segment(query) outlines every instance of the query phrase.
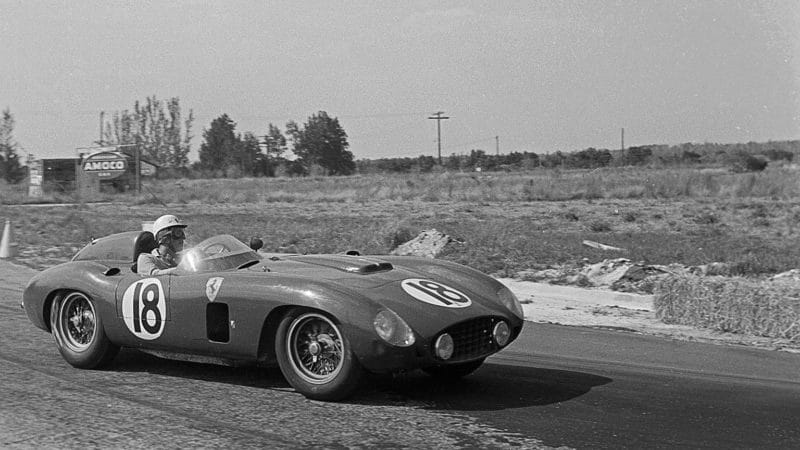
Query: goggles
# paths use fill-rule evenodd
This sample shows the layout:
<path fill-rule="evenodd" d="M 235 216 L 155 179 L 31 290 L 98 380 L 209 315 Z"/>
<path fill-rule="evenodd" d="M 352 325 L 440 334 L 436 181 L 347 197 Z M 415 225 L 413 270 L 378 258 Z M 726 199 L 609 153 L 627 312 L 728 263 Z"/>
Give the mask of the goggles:
<path fill-rule="evenodd" d="M 181 240 L 185 239 L 185 234 L 183 228 L 179 227 L 175 227 L 168 231 L 170 232 L 164 234 L 158 241 Z"/>

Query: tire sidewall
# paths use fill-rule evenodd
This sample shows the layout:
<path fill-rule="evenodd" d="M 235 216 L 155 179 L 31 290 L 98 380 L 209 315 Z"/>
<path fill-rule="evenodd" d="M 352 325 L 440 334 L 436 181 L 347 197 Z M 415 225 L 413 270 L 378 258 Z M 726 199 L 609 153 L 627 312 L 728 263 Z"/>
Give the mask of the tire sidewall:
<path fill-rule="evenodd" d="M 104 331 L 102 318 L 97 309 L 97 303 L 86 294 L 72 291 L 60 295 L 52 302 L 50 320 L 51 330 L 60 354 L 72 366 L 85 369 L 92 369 L 100 367 L 108 363 L 117 353 L 119 349 L 109 341 Z M 78 352 L 65 344 L 65 336 L 67 332 L 63 330 L 61 316 L 64 312 L 64 303 L 70 295 L 81 295 L 91 304 L 94 314 L 95 328 L 91 343 L 84 349 Z"/>
<path fill-rule="evenodd" d="M 333 401 L 340 400 L 348 396 L 358 386 L 363 370 L 360 364 L 352 352 L 349 341 L 342 331 L 340 323 L 331 317 L 321 312 L 312 310 L 294 309 L 283 317 L 277 329 L 275 343 L 275 351 L 280 370 L 291 386 L 306 397 L 317 400 Z M 318 384 L 308 382 L 299 375 L 291 356 L 287 350 L 287 339 L 291 339 L 288 333 L 292 324 L 306 313 L 315 313 L 323 316 L 337 327 L 342 341 L 343 349 L 342 366 L 338 374 L 330 381 Z"/>

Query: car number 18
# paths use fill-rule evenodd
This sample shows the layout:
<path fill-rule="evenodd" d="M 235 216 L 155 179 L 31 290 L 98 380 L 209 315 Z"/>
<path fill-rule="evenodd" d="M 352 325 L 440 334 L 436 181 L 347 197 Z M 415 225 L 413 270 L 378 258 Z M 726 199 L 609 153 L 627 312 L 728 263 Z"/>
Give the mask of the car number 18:
<path fill-rule="evenodd" d="M 405 292 L 416 299 L 433 305 L 451 308 L 463 308 L 471 305 L 471 299 L 465 294 L 460 291 L 446 285 L 431 280 L 421 279 L 406 279 L 400 284 Z"/>
<path fill-rule="evenodd" d="M 161 283 L 157 278 L 148 278 L 131 284 L 124 293 L 122 301 L 122 310 L 125 323 L 129 330 L 136 336 L 142 339 L 151 340 L 158 338 L 163 332 L 166 314 L 166 301 Z"/>

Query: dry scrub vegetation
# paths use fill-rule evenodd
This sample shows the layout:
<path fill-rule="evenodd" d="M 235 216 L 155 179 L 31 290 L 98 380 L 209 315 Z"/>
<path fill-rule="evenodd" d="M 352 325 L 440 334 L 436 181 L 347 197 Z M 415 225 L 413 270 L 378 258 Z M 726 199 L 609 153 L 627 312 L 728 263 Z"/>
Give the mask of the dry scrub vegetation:
<path fill-rule="evenodd" d="M 165 212 L 176 213 L 189 223 L 190 242 L 224 231 L 245 240 L 254 235 L 264 238 L 266 251 L 320 253 L 357 249 L 364 253 L 383 254 L 426 229 L 436 228 L 464 243 L 449 245 L 439 257 L 465 264 L 495 275 L 514 276 L 519 270 L 576 267 L 619 256 L 641 263 L 698 265 L 719 262 L 727 263 L 731 275 L 751 277 L 747 280 L 676 280 L 664 282 L 659 299 L 664 320 L 759 334 L 780 332 L 787 338 L 797 339 L 797 296 L 758 279 L 797 267 L 800 260 L 800 177 L 790 168 L 769 168 L 763 172 L 738 174 L 718 170 L 606 168 L 589 171 L 538 170 L 524 173 L 453 173 L 262 179 L 160 180 L 148 182 L 142 195 L 105 193 L 97 200 L 114 201 L 113 205 L 88 203 L 78 206 L 9 206 L 22 196 L 9 187 L 0 187 L 0 219 L 11 219 L 20 254 L 18 261 L 40 268 L 67 259 L 92 237 L 133 229 Z M 581 245 L 585 239 L 623 248 L 627 251 L 610 253 Z M 732 311 L 737 320 L 715 313 L 717 325 L 710 322 L 708 311 Z M 796 315 L 774 320 L 772 314 L 794 310 Z M 764 313 L 759 298 L 780 303 L 767 303 Z M 72 202 L 71 197 L 52 198 Z"/>
<path fill-rule="evenodd" d="M 130 194 L 103 193 L 93 200 L 122 201 L 129 204 L 158 204 L 162 201 L 188 204 L 301 202 L 372 203 L 376 201 L 409 202 L 517 202 L 619 199 L 659 200 L 664 199 L 682 200 L 711 199 L 725 200 L 758 198 L 776 200 L 800 199 L 800 185 L 796 171 L 789 167 L 771 167 L 761 172 L 733 173 L 723 169 L 666 169 L 631 167 L 581 170 L 539 169 L 527 172 L 459 173 L 447 172 L 420 174 L 400 174 L 336 177 L 163 180 L 145 182 L 143 195 L 138 197 Z M 0 186 L 0 205 L 19 204 L 25 201 L 26 186 Z M 76 200 L 72 193 L 48 193 L 44 201 L 71 202 Z"/>
<path fill-rule="evenodd" d="M 800 285 L 796 282 L 764 282 L 739 278 L 717 277 L 677 276 L 663 279 L 657 284 L 655 300 L 656 316 L 665 323 L 689 325 L 725 332 L 732 332 L 781 339 L 791 342 L 800 343 Z"/>
<path fill-rule="evenodd" d="M 650 264 L 682 263 L 690 266 L 723 261 L 732 266 L 731 275 L 773 274 L 796 267 L 800 250 L 797 225 L 800 220 L 800 180 L 794 170 L 772 167 L 763 172 L 742 174 L 714 171 L 617 168 L 588 171 L 539 170 L 525 173 L 447 173 L 371 176 L 254 179 L 162 180 L 148 182 L 142 195 L 101 193 L 101 200 L 114 201 L 113 207 L 88 203 L 80 207 L 26 207 L 10 205 L 9 187 L 0 187 L 0 218 L 13 218 L 17 242 L 23 247 L 45 248 L 79 246 L 91 237 L 140 227 L 140 221 L 150 219 L 167 210 L 181 214 L 192 226 L 195 236 L 203 237 L 225 229 L 242 238 L 260 234 L 275 251 L 327 252 L 358 248 L 365 252 L 384 253 L 424 229 L 436 228 L 466 243 L 450 246 L 442 257 L 464 263 L 490 273 L 513 275 L 516 271 L 558 264 L 581 264 L 618 256 Z M 627 249 L 625 253 L 612 255 L 580 245 L 584 238 Z"/>
<path fill-rule="evenodd" d="M 338 177 L 288 178 L 268 178 L 233 180 L 182 180 L 171 183 L 157 183 L 147 189 L 154 195 L 141 197 L 138 202 L 153 202 L 155 197 L 165 197 L 180 203 L 193 203 L 345 202 L 356 203 L 371 203 L 377 201 L 464 202 L 518 202 L 617 199 L 743 199 L 751 198 L 795 199 L 800 197 L 800 187 L 796 171 L 780 167 L 757 173 L 737 174 L 715 169 L 702 170 L 690 169 L 649 169 L 626 167 L 566 171 L 545 169 L 523 173 L 496 173 L 485 175 L 474 173 L 448 173 Z"/>

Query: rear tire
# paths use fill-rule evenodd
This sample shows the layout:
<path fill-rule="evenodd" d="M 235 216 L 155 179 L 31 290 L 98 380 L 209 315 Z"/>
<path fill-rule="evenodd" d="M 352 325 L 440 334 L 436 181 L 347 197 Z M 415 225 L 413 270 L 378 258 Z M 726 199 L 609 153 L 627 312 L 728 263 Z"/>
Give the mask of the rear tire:
<path fill-rule="evenodd" d="M 276 356 L 282 373 L 293 388 L 310 399 L 329 401 L 341 400 L 351 394 L 358 385 L 363 373 L 363 369 L 351 350 L 349 342 L 343 334 L 335 320 L 320 312 L 308 310 L 295 309 L 288 312 L 281 321 L 278 328 L 275 344 Z"/>
<path fill-rule="evenodd" d="M 459 379 L 470 374 L 479 368 L 483 363 L 485 359 L 479 359 L 479 360 L 467 362 L 448 365 L 435 366 L 423 368 L 424 372 L 433 377 L 438 379 L 445 380 Z"/>
<path fill-rule="evenodd" d="M 53 302 L 50 316 L 51 330 L 57 346 L 63 358 L 74 367 L 85 369 L 92 369 L 101 367 L 110 363 L 119 351 L 119 347 L 111 343 L 105 335 L 102 318 L 97 312 L 93 301 L 86 295 L 77 291 L 71 291 L 58 296 Z"/>

